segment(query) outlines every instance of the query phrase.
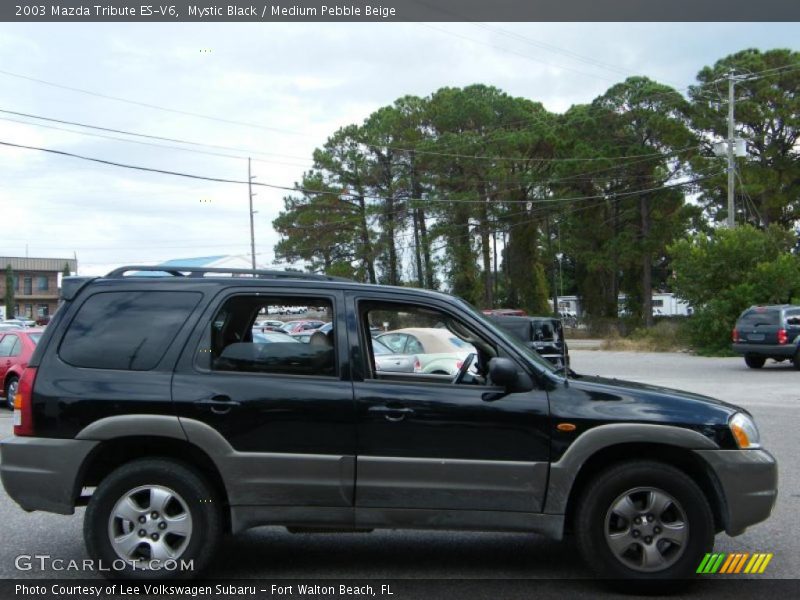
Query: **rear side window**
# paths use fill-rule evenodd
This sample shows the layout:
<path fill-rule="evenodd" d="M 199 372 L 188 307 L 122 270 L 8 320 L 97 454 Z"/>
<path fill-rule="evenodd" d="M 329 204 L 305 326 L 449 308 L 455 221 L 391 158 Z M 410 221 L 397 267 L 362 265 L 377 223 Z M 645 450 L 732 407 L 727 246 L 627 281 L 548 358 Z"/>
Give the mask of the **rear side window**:
<path fill-rule="evenodd" d="M 164 355 L 170 343 L 200 300 L 202 294 L 195 292 L 141 292 L 107 292 L 95 294 L 85 302 L 72 322 L 61 344 L 59 354 L 65 362 L 78 367 L 141 371 L 153 369 Z"/>
<path fill-rule="evenodd" d="M 753 309 L 745 312 L 741 317 L 739 321 L 739 326 L 746 326 L 779 325 L 781 318 L 780 311 L 776 310 Z"/>

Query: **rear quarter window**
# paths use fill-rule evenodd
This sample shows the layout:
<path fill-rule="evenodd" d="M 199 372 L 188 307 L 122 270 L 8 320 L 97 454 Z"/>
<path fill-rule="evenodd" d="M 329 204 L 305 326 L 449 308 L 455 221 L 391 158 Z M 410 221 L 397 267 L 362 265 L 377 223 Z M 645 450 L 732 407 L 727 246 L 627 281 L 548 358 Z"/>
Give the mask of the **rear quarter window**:
<path fill-rule="evenodd" d="M 81 306 L 78 313 L 71 323 L 60 345 L 59 356 L 67 363 L 77 367 L 141 371 L 153 369 L 164 355 L 169 345 L 200 300 L 202 294 L 195 292 L 104 292 L 93 295 Z"/>

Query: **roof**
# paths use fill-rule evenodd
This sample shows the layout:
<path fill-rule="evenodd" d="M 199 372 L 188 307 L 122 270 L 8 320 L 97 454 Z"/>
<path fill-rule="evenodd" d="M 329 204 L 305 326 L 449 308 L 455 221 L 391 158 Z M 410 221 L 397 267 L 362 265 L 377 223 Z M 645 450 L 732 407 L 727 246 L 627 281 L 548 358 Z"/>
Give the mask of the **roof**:
<path fill-rule="evenodd" d="M 392 330 L 378 336 L 379 338 L 384 335 L 395 334 L 405 334 L 412 335 L 418 339 L 422 344 L 425 350 L 424 354 L 439 353 L 460 353 L 466 351 L 451 341 L 458 338 L 455 334 L 444 328 L 402 328 L 400 329 Z"/>
<path fill-rule="evenodd" d="M 5 269 L 9 264 L 14 271 L 42 271 L 59 272 L 63 271 L 65 263 L 69 265 L 70 271 L 77 272 L 77 261 L 73 258 L 47 258 L 25 257 L 0 257 L 0 268 Z"/>

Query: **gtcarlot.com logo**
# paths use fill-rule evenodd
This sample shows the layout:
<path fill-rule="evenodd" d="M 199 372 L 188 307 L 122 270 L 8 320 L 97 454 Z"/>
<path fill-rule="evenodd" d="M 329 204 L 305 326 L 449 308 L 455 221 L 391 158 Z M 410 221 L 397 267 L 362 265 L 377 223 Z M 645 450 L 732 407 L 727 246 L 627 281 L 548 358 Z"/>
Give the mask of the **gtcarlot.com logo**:
<path fill-rule="evenodd" d="M 704 558 L 697 569 L 696 573 L 701 574 L 759 574 L 764 573 L 767 566 L 773 557 L 773 553 L 708 553 Z"/>

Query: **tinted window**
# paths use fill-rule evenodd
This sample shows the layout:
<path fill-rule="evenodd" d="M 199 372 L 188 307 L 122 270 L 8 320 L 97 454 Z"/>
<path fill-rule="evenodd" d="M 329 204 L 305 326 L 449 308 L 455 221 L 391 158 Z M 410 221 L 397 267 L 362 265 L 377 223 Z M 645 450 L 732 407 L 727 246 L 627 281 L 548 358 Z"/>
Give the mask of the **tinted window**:
<path fill-rule="evenodd" d="M 147 370 L 154 368 L 163 356 L 175 336 L 201 298 L 201 294 L 192 292 L 112 292 L 95 294 L 83 304 L 61 343 L 60 355 L 63 360 L 75 366 L 102 369 Z"/>
<path fill-rule="evenodd" d="M 780 325 L 780 312 L 776 310 L 753 309 L 744 313 L 740 319 L 739 324 L 743 326 L 776 325 Z"/>
<path fill-rule="evenodd" d="M 29 334 L 29 339 L 34 343 L 32 344 L 37 345 L 40 339 L 42 334 L 38 333 L 34 333 L 36 334 Z"/>
<path fill-rule="evenodd" d="M 252 331 L 253 324 L 260 313 L 269 306 L 281 305 L 294 306 L 309 306 L 313 317 L 333 318 L 332 303 L 326 299 L 299 297 L 278 298 L 261 295 L 236 295 L 226 301 L 212 321 L 210 341 L 211 352 L 197 354 L 202 361 L 210 359 L 209 367 L 213 370 L 249 373 L 322 376 L 336 376 L 335 352 L 332 332 L 328 334 L 316 331 L 308 331 L 290 336 L 283 334 L 261 334 Z"/>

